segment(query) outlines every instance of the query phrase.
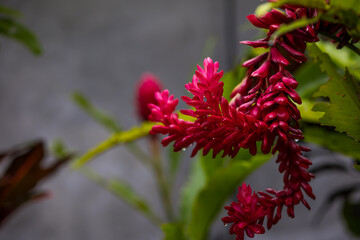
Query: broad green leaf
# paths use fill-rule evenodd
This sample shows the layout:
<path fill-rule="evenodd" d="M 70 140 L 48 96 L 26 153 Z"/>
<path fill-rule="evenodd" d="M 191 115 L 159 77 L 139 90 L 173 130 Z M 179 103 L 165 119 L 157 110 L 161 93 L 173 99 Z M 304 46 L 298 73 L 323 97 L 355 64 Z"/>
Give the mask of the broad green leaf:
<path fill-rule="evenodd" d="M 355 235 L 359 237 L 360 237 L 360 201 L 353 203 L 346 199 L 343 205 L 343 216 L 347 225 L 348 229 Z"/>
<path fill-rule="evenodd" d="M 135 192 L 129 184 L 122 180 L 118 179 L 108 179 L 104 178 L 100 175 L 94 171 L 89 168 L 82 168 L 81 171 L 84 175 L 97 184 L 116 196 L 117 197 L 122 200 L 127 204 L 138 211 L 146 217 L 156 225 L 160 225 L 162 221 L 152 210 L 144 198 Z"/>
<path fill-rule="evenodd" d="M 302 104 L 297 106 L 301 114 L 301 116 L 302 120 L 311 123 L 316 123 L 316 124 L 320 123 L 319 120 L 324 114 L 325 113 L 320 112 L 316 112 L 312 111 L 313 108 L 315 103 L 311 101 L 304 99 L 303 101 L 302 99 Z"/>
<path fill-rule="evenodd" d="M 311 142 L 319 145 L 328 149 L 332 151 L 338 152 L 358 160 L 360 160 L 360 143 L 355 141 L 350 137 L 349 137 L 344 134 L 336 132 L 331 130 L 327 130 L 326 128 L 318 126 L 313 126 L 305 125 L 302 127 L 305 138 L 304 138 L 307 142 Z"/>
<path fill-rule="evenodd" d="M 164 236 L 163 240 L 185 240 L 186 238 L 184 235 L 183 227 L 184 229 L 184 227 L 182 223 L 166 223 L 161 226 L 162 231 L 163 229 Z"/>
<path fill-rule="evenodd" d="M 296 90 L 297 92 L 303 100 L 306 99 L 312 99 L 312 95 L 318 90 L 318 88 L 326 82 L 328 78 L 326 74 L 325 73 L 321 71 L 319 63 L 315 63 L 310 59 L 304 64 L 302 64 L 300 68 L 296 70 L 295 74 L 294 75 L 296 80 L 298 81 L 299 85 Z"/>
<path fill-rule="evenodd" d="M 42 49 L 40 44 L 35 35 L 28 29 L 24 26 L 9 18 L 0 18 L 0 34 L 1 34 L 7 37 L 12 38 L 20 42 L 35 54 L 38 55 L 42 53 Z"/>
<path fill-rule="evenodd" d="M 326 52 L 334 63 L 339 67 L 343 69 L 348 68 L 350 73 L 355 76 L 356 76 L 357 79 L 360 79 L 360 66 L 359 64 L 360 60 L 360 56 L 348 48 L 344 48 L 340 50 L 336 48 L 336 45 L 330 42 L 321 42 L 317 43 L 317 45 L 322 52 Z"/>
<path fill-rule="evenodd" d="M 337 73 L 336 68 L 327 54 L 323 52 L 314 44 L 308 46 L 309 48 L 311 57 L 320 62 L 321 69 L 327 73 L 330 78 L 327 83 L 321 86 L 319 90 L 313 95 L 316 97 L 325 97 L 329 98 L 330 102 L 324 102 L 318 103 L 314 106 L 313 111 L 325 112 L 324 116 L 320 119 L 320 124 L 328 126 L 334 126 L 337 131 L 341 132 L 345 132 L 358 141 L 360 137 L 360 82 L 356 80 L 353 76 L 351 76 L 347 70 L 343 78 Z"/>
<path fill-rule="evenodd" d="M 206 176 L 203 169 L 201 165 L 201 160 L 202 159 L 198 158 L 193 162 L 192 166 L 191 171 L 189 178 L 187 182 L 182 189 L 181 195 L 180 210 L 180 217 L 182 221 L 188 223 L 190 220 L 191 215 L 192 207 L 197 195 L 201 189 L 202 189 L 206 182 Z"/>
<path fill-rule="evenodd" d="M 229 159 L 229 157 L 224 157 L 223 159 L 219 153 L 214 159 L 212 156 L 212 151 L 211 151 L 205 156 L 201 156 L 200 159 L 201 165 L 205 174 L 206 178 L 207 179 L 208 179 L 220 168 L 224 165 L 225 161 Z"/>
<path fill-rule="evenodd" d="M 282 24 L 276 31 L 272 36 L 272 39 L 276 38 L 294 30 L 305 27 L 308 25 L 315 23 L 320 20 L 321 14 L 319 14 L 314 18 L 309 18 L 311 19 L 306 18 L 302 18 L 288 24 Z"/>
<path fill-rule="evenodd" d="M 82 156 L 74 161 L 72 165 L 73 169 L 77 169 L 88 163 L 92 159 L 117 145 L 122 144 L 128 143 L 140 138 L 148 135 L 150 130 L 155 124 L 151 122 L 144 122 L 143 124 L 137 127 L 134 127 L 127 131 L 120 132 L 112 134 L 109 138 L 95 146 Z"/>
<path fill-rule="evenodd" d="M 251 161 L 236 161 L 228 165 L 227 167 L 218 169 L 206 183 L 197 196 L 192 207 L 191 221 L 185 230 L 192 240 L 202 240 L 206 239 L 209 228 L 213 220 L 217 215 L 223 206 L 227 198 L 231 196 L 244 179 L 247 176 L 258 167 L 267 161 L 271 157 L 268 155 L 257 155 L 252 158 Z"/>

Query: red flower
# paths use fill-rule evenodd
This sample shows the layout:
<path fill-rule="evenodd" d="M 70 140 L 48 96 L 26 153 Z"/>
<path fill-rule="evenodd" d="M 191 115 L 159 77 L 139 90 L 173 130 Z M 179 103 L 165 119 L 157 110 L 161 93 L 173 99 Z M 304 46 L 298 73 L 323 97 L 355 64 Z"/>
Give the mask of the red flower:
<path fill-rule="evenodd" d="M 252 193 L 252 188 L 244 183 L 239 189 L 239 193 L 237 194 L 237 198 L 238 202 L 234 202 L 229 206 L 225 207 L 226 210 L 228 210 L 228 216 L 222 218 L 222 221 L 226 224 L 232 223 L 230 230 L 230 234 L 236 234 L 237 236 L 236 240 L 244 240 L 244 231 L 250 238 L 254 237 L 254 234 L 263 234 L 265 231 L 264 227 L 260 224 L 267 212 L 263 208 L 263 206 L 259 203 L 259 199 L 256 193 Z"/>
<path fill-rule="evenodd" d="M 305 194 L 314 199 L 315 198 L 309 183 L 314 176 L 306 170 L 312 163 L 301 154 L 309 149 L 298 144 L 298 140 L 304 137 L 299 127 L 300 113 L 295 103 L 301 104 L 301 99 L 295 90 L 298 84 L 290 72 L 290 65 L 298 64 L 307 60 L 304 54 L 307 43 L 319 41 L 317 35 L 319 31 L 328 30 L 332 34 L 337 34 L 340 40 L 339 48 L 351 40 L 342 25 L 320 22 L 292 31 L 274 39 L 272 35 L 280 26 L 301 18 L 314 18 L 317 14 L 317 10 L 288 5 L 284 5 L 281 11 L 273 9 L 262 17 L 248 16 L 249 21 L 257 27 L 268 29 L 267 37 L 256 41 L 244 41 L 240 43 L 256 47 L 269 48 L 268 52 L 247 61 L 242 65 L 248 69 L 246 76 L 238 86 L 232 91 L 230 104 L 223 96 L 222 72 L 217 72 L 220 65 L 209 58 L 204 60 L 204 68 L 198 67 L 191 83 L 185 85 L 186 89 L 192 94 L 192 98 L 183 95 L 182 99 L 194 110 L 181 110 L 181 112 L 194 118 L 194 122 L 180 120 L 174 111 L 178 101 L 171 96 L 167 90 L 156 94 L 157 104 L 151 104 L 152 112 L 150 116 L 150 120 L 163 123 L 150 130 L 152 134 L 159 133 L 168 135 L 162 142 L 164 146 L 174 141 L 174 151 L 178 151 L 195 143 L 192 157 L 202 148 L 204 156 L 212 149 L 214 157 L 223 150 L 223 156 L 235 157 L 241 147 L 249 150 L 251 154 L 257 154 L 256 141 L 262 141 L 261 149 L 262 153 L 278 153 L 279 171 L 284 174 L 284 185 L 282 190 L 268 189 L 264 192 L 253 193 L 250 187 L 245 185 L 239 187 L 238 202 L 234 202 L 226 208 L 229 216 L 223 218 L 224 224 L 231 223 L 230 234 L 237 234 L 237 240 L 243 240 L 245 231 L 249 237 L 254 237 L 254 233 L 261 234 L 265 231 L 262 225 L 266 217 L 268 230 L 278 222 L 282 215 L 282 209 L 285 207 L 289 216 L 294 218 L 294 207 L 301 202 L 309 209 L 311 208 L 304 198 Z"/>
<path fill-rule="evenodd" d="M 136 97 L 137 111 L 138 115 L 141 120 L 148 120 L 148 117 L 151 112 L 150 107 L 149 109 L 148 104 L 156 102 L 155 95 L 156 92 L 160 92 L 162 88 L 162 86 L 160 82 L 156 76 L 151 73 L 144 73 L 141 78 L 136 90 Z"/>

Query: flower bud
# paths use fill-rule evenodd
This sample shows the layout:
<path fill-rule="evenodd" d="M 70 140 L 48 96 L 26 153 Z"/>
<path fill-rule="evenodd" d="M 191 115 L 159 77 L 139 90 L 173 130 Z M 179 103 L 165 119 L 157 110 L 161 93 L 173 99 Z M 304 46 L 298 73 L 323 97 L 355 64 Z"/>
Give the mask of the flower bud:
<path fill-rule="evenodd" d="M 144 121 L 149 120 L 149 115 L 151 111 L 148 105 L 151 104 L 156 104 L 157 102 L 155 97 L 155 93 L 160 91 L 162 90 L 162 86 L 159 80 L 154 74 L 150 73 L 144 73 L 141 77 L 137 86 L 135 95 L 136 97 L 136 101 L 137 113 L 139 118 Z"/>

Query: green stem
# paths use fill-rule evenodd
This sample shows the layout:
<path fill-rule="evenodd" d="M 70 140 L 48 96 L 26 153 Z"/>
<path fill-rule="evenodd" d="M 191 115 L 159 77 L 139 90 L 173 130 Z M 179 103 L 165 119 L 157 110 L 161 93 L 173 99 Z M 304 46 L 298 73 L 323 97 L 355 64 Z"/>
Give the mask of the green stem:
<path fill-rule="evenodd" d="M 354 45 L 350 43 L 347 43 L 344 45 L 353 51 L 358 55 L 360 56 L 360 49 L 358 48 Z M 338 42 L 341 40 L 337 37 L 330 34 L 326 32 L 321 32 L 319 33 L 326 37 L 330 38 L 330 39 L 335 41 Z"/>
<path fill-rule="evenodd" d="M 117 122 L 112 118 L 98 109 L 92 104 L 90 100 L 85 97 L 84 95 L 79 92 L 74 92 L 72 95 L 72 99 L 75 104 L 91 117 L 95 121 L 101 125 L 107 130 L 112 133 L 123 132 L 123 127 Z M 125 143 L 125 147 L 140 161 L 147 167 L 151 160 L 145 152 L 134 142 Z"/>
<path fill-rule="evenodd" d="M 131 142 L 137 139 L 148 135 L 148 134 L 154 124 L 155 123 L 145 122 L 139 127 L 135 127 L 127 131 L 116 133 L 110 136 L 110 137 L 93 148 L 89 150 L 89 151 L 79 158 L 75 160 L 72 166 L 75 170 L 81 167 L 89 161 L 94 158 L 110 149 L 115 146 L 119 144 L 123 144 Z"/>
<path fill-rule="evenodd" d="M 166 215 L 168 221 L 170 222 L 174 220 L 174 216 L 173 211 L 169 187 L 164 174 L 161 155 L 159 147 L 158 139 L 155 137 L 151 137 L 150 140 L 151 147 L 153 158 L 152 164 L 154 173 L 159 190 L 160 195 Z"/>

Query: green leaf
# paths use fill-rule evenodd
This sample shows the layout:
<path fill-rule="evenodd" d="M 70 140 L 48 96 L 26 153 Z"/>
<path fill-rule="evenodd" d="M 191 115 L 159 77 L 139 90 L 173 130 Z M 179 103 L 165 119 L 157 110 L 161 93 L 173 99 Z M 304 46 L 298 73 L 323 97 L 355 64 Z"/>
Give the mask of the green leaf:
<path fill-rule="evenodd" d="M 316 63 L 310 59 L 306 62 L 306 63 L 301 65 L 296 71 L 294 75 L 296 80 L 300 83 L 296 90 L 302 99 L 306 98 L 307 99 L 312 99 L 313 94 L 317 91 L 320 86 L 327 82 L 328 78 L 326 74 L 320 70 L 320 63 Z"/>
<path fill-rule="evenodd" d="M 346 199 L 343 205 L 343 216 L 347 225 L 348 229 L 355 235 L 359 237 L 360 237 L 360 201 L 356 202 L 357 203 L 352 203 L 347 199 Z"/>
<path fill-rule="evenodd" d="M 311 45 L 309 45 L 310 55 L 315 60 L 320 62 L 321 69 L 327 73 L 330 78 L 327 83 L 321 86 L 319 90 L 313 95 L 316 97 L 328 97 L 331 102 L 324 102 L 318 103 L 314 106 L 313 111 L 325 112 L 324 116 L 320 119 L 320 124 L 328 126 L 334 126 L 336 131 L 345 132 L 358 141 L 360 137 L 360 82 L 353 77 L 349 73 L 347 69 L 345 75 L 342 79 L 337 72 L 336 68 L 327 54 L 322 52 L 315 44 Z"/>
<path fill-rule="evenodd" d="M 255 15 L 259 17 L 260 17 L 264 15 L 272 9 L 275 8 L 281 7 L 281 6 L 286 4 L 297 5 L 306 7 L 311 8 L 322 9 L 326 9 L 328 6 L 325 0 L 280 0 L 280 1 L 264 3 L 258 6 L 255 11 Z"/>
<path fill-rule="evenodd" d="M 188 223 L 190 220 L 192 208 L 194 202 L 196 198 L 196 197 L 205 184 L 206 182 L 206 176 L 203 169 L 201 165 L 201 160 L 202 159 L 198 158 L 193 162 L 192 166 L 191 171 L 189 178 L 187 182 L 182 189 L 181 195 L 180 210 L 180 219 L 184 222 Z"/>
<path fill-rule="evenodd" d="M 356 142 L 351 138 L 344 134 L 329 130 L 323 128 L 325 127 L 304 125 L 302 128 L 305 138 L 304 138 L 307 142 L 311 142 L 319 145 L 328 149 L 332 151 L 338 152 L 358 160 L 360 160 L 360 143 Z"/>
<path fill-rule="evenodd" d="M 81 171 L 83 174 L 95 183 L 102 187 L 120 199 L 133 208 L 141 213 L 150 220 L 157 225 L 160 225 L 162 221 L 152 210 L 143 197 L 136 193 L 129 184 L 122 180 L 118 179 L 106 179 L 94 171 L 89 168 L 82 168 Z"/>
<path fill-rule="evenodd" d="M 20 24 L 12 19 L 8 18 L 0 18 L 0 34 L 1 34 L 7 37 L 12 38 L 18 41 L 28 48 L 34 54 L 38 55 L 42 53 L 42 49 L 40 44 L 38 40 L 34 34 L 28 29 L 24 26 Z"/>
<path fill-rule="evenodd" d="M 164 240 L 185 240 L 186 238 L 184 235 L 183 227 L 184 227 L 182 223 L 166 223 L 161 226 L 162 231 L 163 229 L 164 235 Z"/>
<path fill-rule="evenodd" d="M 79 92 L 73 92 L 71 96 L 73 102 L 81 109 L 97 122 L 110 132 L 120 132 L 124 129 L 120 124 L 107 114 L 103 113 L 100 109 L 96 108 L 86 96 Z M 144 164 L 147 165 L 150 159 L 146 153 L 134 142 L 128 142 L 125 146 L 134 156 Z"/>
<path fill-rule="evenodd" d="M 268 2 L 266 3 L 261 4 L 256 8 L 255 13 L 255 15 L 258 17 L 260 17 L 264 15 L 268 12 L 273 8 L 274 8 L 274 3 L 270 2 Z"/>
<path fill-rule="evenodd" d="M 122 130 L 122 127 L 112 118 L 106 114 L 102 113 L 99 109 L 96 108 L 86 96 L 79 92 L 73 92 L 71 96 L 72 99 L 74 103 L 91 117 L 97 122 L 107 129 L 111 132 L 118 132 Z"/>
<path fill-rule="evenodd" d="M 233 162 L 226 167 L 218 169 L 206 183 L 197 196 L 192 207 L 191 219 L 189 224 L 186 229 L 189 236 L 194 240 L 202 240 L 206 239 L 209 228 L 213 220 L 217 215 L 223 206 L 227 198 L 230 197 L 245 178 L 247 176 L 258 167 L 270 159 L 270 155 L 259 155 L 255 156 L 249 161 L 237 161 Z"/>
<path fill-rule="evenodd" d="M 211 151 L 205 156 L 200 156 L 200 162 L 206 177 L 206 179 L 208 179 L 220 168 L 224 165 L 225 161 L 229 159 L 229 157 L 224 157 L 223 159 L 219 153 L 214 159 L 212 156 L 212 151 Z"/>
<path fill-rule="evenodd" d="M 140 138 L 148 135 L 150 130 L 155 124 L 151 122 L 145 122 L 140 126 L 131 128 L 130 130 L 116 133 L 112 134 L 109 138 L 100 143 L 96 146 L 92 148 L 86 153 L 82 156 L 74 161 L 71 168 L 77 169 L 81 167 L 87 163 L 92 159 L 117 145 L 122 144 L 128 143 Z"/>
<path fill-rule="evenodd" d="M 316 112 L 312 111 L 313 108 L 315 103 L 311 101 L 304 99 L 303 101 L 302 99 L 302 104 L 297 106 L 301 114 L 301 116 L 302 120 L 307 122 L 310 123 L 316 123 L 316 124 L 320 123 L 319 119 L 325 114 L 321 112 Z"/>
<path fill-rule="evenodd" d="M 329 56 L 335 65 L 336 64 L 339 68 L 343 69 L 348 68 L 350 73 L 359 79 L 360 77 L 360 66 L 359 64 L 360 60 L 360 56 L 348 48 L 343 48 L 340 50 L 336 48 L 336 45 L 330 42 L 318 42 L 317 45 L 322 52 L 326 52 Z"/>
<path fill-rule="evenodd" d="M 314 18 L 302 18 L 288 24 L 282 24 L 271 37 L 273 39 L 274 39 L 287 33 L 295 30 L 301 28 L 305 27 L 308 25 L 315 23 L 320 20 L 321 14 L 319 14 Z"/>
<path fill-rule="evenodd" d="M 350 10 L 356 12 L 359 16 L 360 12 L 360 5 L 358 0 L 345 0 L 347 1 L 341 0 L 331 0 L 330 2 L 330 6 L 333 7 L 337 7 L 341 9 L 343 9 Z"/>

